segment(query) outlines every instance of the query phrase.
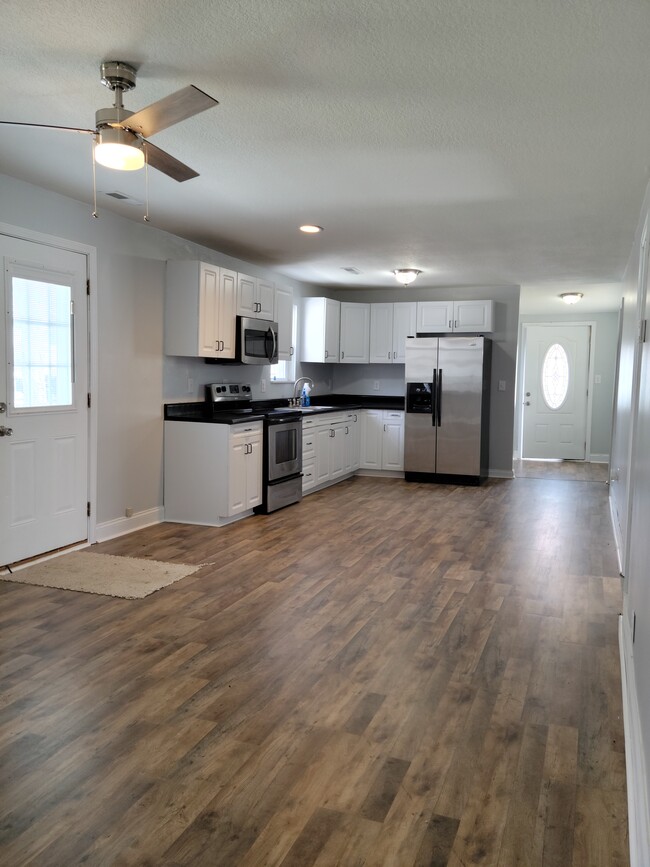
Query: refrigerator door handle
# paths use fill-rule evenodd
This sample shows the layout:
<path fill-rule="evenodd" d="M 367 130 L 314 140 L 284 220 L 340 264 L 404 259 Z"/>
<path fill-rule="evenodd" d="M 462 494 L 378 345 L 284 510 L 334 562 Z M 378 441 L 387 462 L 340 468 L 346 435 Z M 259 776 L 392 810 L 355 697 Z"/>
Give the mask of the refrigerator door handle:
<path fill-rule="evenodd" d="M 438 380 L 436 392 L 437 423 L 437 427 L 441 427 L 441 408 L 442 386 L 442 369 L 438 369 Z"/>
<path fill-rule="evenodd" d="M 432 390 L 431 403 L 431 408 L 432 426 L 435 427 L 437 426 L 437 409 L 436 411 L 437 403 L 437 371 L 435 368 L 432 373 L 432 379 L 431 386 Z"/>

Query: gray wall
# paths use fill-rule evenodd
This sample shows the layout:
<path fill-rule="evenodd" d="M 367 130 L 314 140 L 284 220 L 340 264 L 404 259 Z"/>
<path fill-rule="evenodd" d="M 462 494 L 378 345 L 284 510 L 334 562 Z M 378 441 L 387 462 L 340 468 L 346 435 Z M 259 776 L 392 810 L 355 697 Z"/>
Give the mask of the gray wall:
<path fill-rule="evenodd" d="M 323 290 L 324 295 L 340 300 L 359 302 L 381 302 L 437 300 L 495 300 L 495 317 L 494 330 L 491 336 L 493 343 L 490 406 L 490 435 L 489 468 L 491 473 L 508 477 L 512 475 L 515 383 L 520 291 L 517 286 L 429 287 L 422 285 L 391 289 L 331 291 Z M 400 365 L 374 365 L 332 365 L 332 388 L 334 392 L 355 393 L 375 393 L 404 395 L 404 368 Z M 506 382 L 505 392 L 497 390 L 500 379 Z M 374 382 L 379 382 L 379 391 L 373 390 Z"/>
<path fill-rule="evenodd" d="M 593 376 L 600 376 L 601 382 L 596 384 L 592 378 L 590 385 L 592 392 L 591 455 L 608 456 L 610 452 L 613 408 L 613 402 L 618 332 L 618 313 L 583 313 L 575 312 L 551 317 L 540 315 L 521 315 L 519 323 L 540 323 L 556 322 L 560 324 L 572 322 L 595 322 L 595 340 L 592 370 Z M 515 420 L 515 442 L 519 442 L 519 427 L 521 423 L 521 398 L 516 401 Z M 518 362 L 519 370 L 523 371 L 523 340 L 521 327 L 519 340 L 520 354 Z"/>
<path fill-rule="evenodd" d="M 285 282 L 278 274 L 219 254 L 147 225 L 100 210 L 99 220 L 92 219 L 90 206 L 4 175 L 0 175 L 0 222 L 97 248 L 98 285 L 92 287 L 98 315 L 96 404 L 98 415 L 97 493 L 96 521 L 100 524 L 124 516 L 127 505 L 138 512 L 162 506 L 162 405 L 165 400 L 203 397 L 203 382 L 243 379 L 242 370 L 208 365 L 197 359 L 163 357 L 163 325 L 165 262 L 172 258 L 198 258 L 269 279 Z M 246 368 L 258 396 L 261 373 L 254 368 Z M 287 392 L 288 386 L 269 386 L 268 396 Z M 306 289 L 295 281 L 286 281 L 299 295 Z M 188 373 L 194 378 L 194 393 L 187 394 Z"/>

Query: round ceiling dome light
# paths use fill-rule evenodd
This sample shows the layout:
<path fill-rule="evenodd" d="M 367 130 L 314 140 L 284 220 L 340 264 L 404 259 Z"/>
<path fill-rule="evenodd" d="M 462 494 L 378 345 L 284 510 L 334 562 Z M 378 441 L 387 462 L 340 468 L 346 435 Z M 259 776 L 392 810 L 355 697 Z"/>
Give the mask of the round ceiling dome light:
<path fill-rule="evenodd" d="M 95 145 L 95 158 L 98 163 L 106 167 L 122 171 L 131 171 L 141 169 L 144 165 L 145 160 L 141 142 L 135 134 L 121 128 L 106 127 L 98 132 L 98 141 Z"/>
<path fill-rule="evenodd" d="M 579 292 L 566 292 L 568 293 L 563 293 L 559 296 L 565 303 L 570 305 L 578 303 L 583 297 L 583 293 Z"/>
<path fill-rule="evenodd" d="M 422 273 L 420 270 L 414 269 L 394 269 L 393 273 L 397 281 L 404 286 L 411 284 L 416 279 L 418 275 Z"/>
<path fill-rule="evenodd" d="M 317 234 L 324 231 L 323 227 L 317 225 L 309 224 L 304 225 L 300 226 L 300 231 L 307 234 Z"/>

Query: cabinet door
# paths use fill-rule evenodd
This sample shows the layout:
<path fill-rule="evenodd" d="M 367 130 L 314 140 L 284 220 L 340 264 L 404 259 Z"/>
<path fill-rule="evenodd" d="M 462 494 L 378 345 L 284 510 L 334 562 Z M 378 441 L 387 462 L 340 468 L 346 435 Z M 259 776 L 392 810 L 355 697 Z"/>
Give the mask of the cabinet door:
<path fill-rule="evenodd" d="M 382 448 L 381 450 L 383 429 L 382 414 L 381 410 L 364 410 L 360 453 L 360 464 L 361 468 L 373 469 L 382 469 Z"/>
<path fill-rule="evenodd" d="M 451 301 L 427 301 L 423 302 L 417 302 L 417 333 L 433 333 L 448 332 L 452 330 L 453 324 L 453 305 Z"/>
<path fill-rule="evenodd" d="M 345 431 L 346 435 L 345 440 L 346 445 L 345 462 L 345 469 L 346 473 L 356 472 L 360 465 L 360 453 L 359 430 L 360 426 L 358 413 L 354 412 L 349 414 L 345 424 Z"/>
<path fill-rule="evenodd" d="M 247 509 L 247 443 L 246 438 L 240 435 L 232 436 L 231 441 L 229 459 L 228 506 L 228 516 L 235 515 Z"/>
<path fill-rule="evenodd" d="M 345 424 L 336 424 L 329 427 L 330 461 L 330 479 L 335 479 L 345 475 L 346 447 Z"/>
<path fill-rule="evenodd" d="M 237 274 L 237 315 L 257 318 L 257 279 L 243 274 Z"/>
<path fill-rule="evenodd" d="M 457 301 L 454 305 L 454 325 L 453 330 L 460 333 L 489 332 L 493 331 L 493 313 L 494 301 Z"/>
<path fill-rule="evenodd" d="M 293 292 L 291 288 L 282 287 L 276 286 L 274 293 L 274 313 L 273 318 L 278 324 L 278 360 L 290 360 L 294 352 L 294 348 L 292 344 L 293 336 Z"/>
<path fill-rule="evenodd" d="M 202 263 L 200 268 L 199 325 L 199 340 L 198 355 L 202 357 L 218 357 L 220 346 L 218 339 L 219 305 L 219 268 Z"/>
<path fill-rule="evenodd" d="M 327 481 L 330 477 L 330 425 L 317 428 L 315 432 L 316 447 L 315 448 L 315 484 L 320 484 Z"/>
<path fill-rule="evenodd" d="M 395 305 L 388 303 L 372 303 L 370 307 L 370 338 L 369 363 L 392 363 L 394 318 L 393 309 Z"/>
<path fill-rule="evenodd" d="M 403 440 L 404 424 L 403 413 L 399 412 L 390 412 L 386 411 L 383 416 L 382 459 L 382 469 L 391 470 L 403 470 L 404 463 L 403 454 Z"/>
<path fill-rule="evenodd" d="M 236 284 L 237 276 L 236 272 L 221 268 L 219 274 L 218 326 L 216 335 L 220 348 L 217 357 L 234 359 L 236 347 Z"/>
<path fill-rule="evenodd" d="M 246 456 L 246 508 L 250 509 L 262 503 L 262 438 L 258 436 L 248 440 L 248 447 Z"/>
<path fill-rule="evenodd" d="M 259 318 L 274 321 L 274 308 L 275 304 L 274 293 L 274 284 L 258 277 L 257 282 L 257 291 L 256 295 L 257 309 L 255 315 Z"/>
<path fill-rule="evenodd" d="M 369 359 L 370 313 L 370 305 L 361 303 L 341 302 L 340 307 L 340 363 L 368 363 Z"/>
<path fill-rule="evenodd" d="M 329 299 L 325 299 L 325 326 L 324 330 L 325 336 L 325 351 L 323 360 L 330 362 L 339 362 L 340 328 L 340 302 Z"/>
<path fill-rule="evenodd" d="M 393 363 L 405 363 L 405 341 L 408 336 L 414 337 L 416 333 L 416 302 L 398 302 L 393 305 L 392 355 Z"/>

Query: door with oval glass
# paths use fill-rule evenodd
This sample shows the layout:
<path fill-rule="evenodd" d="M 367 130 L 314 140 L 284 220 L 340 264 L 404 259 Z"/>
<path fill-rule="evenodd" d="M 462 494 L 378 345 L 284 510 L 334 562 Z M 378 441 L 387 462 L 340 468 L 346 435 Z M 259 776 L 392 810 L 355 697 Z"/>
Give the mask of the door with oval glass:
<path fill-rule="evenodd" d="M 563 459 L 582 460 L 586 458 L 589 362 L 591 325 L 525 325 L 524 381 L 522 455 L 523 459 Z"/>

